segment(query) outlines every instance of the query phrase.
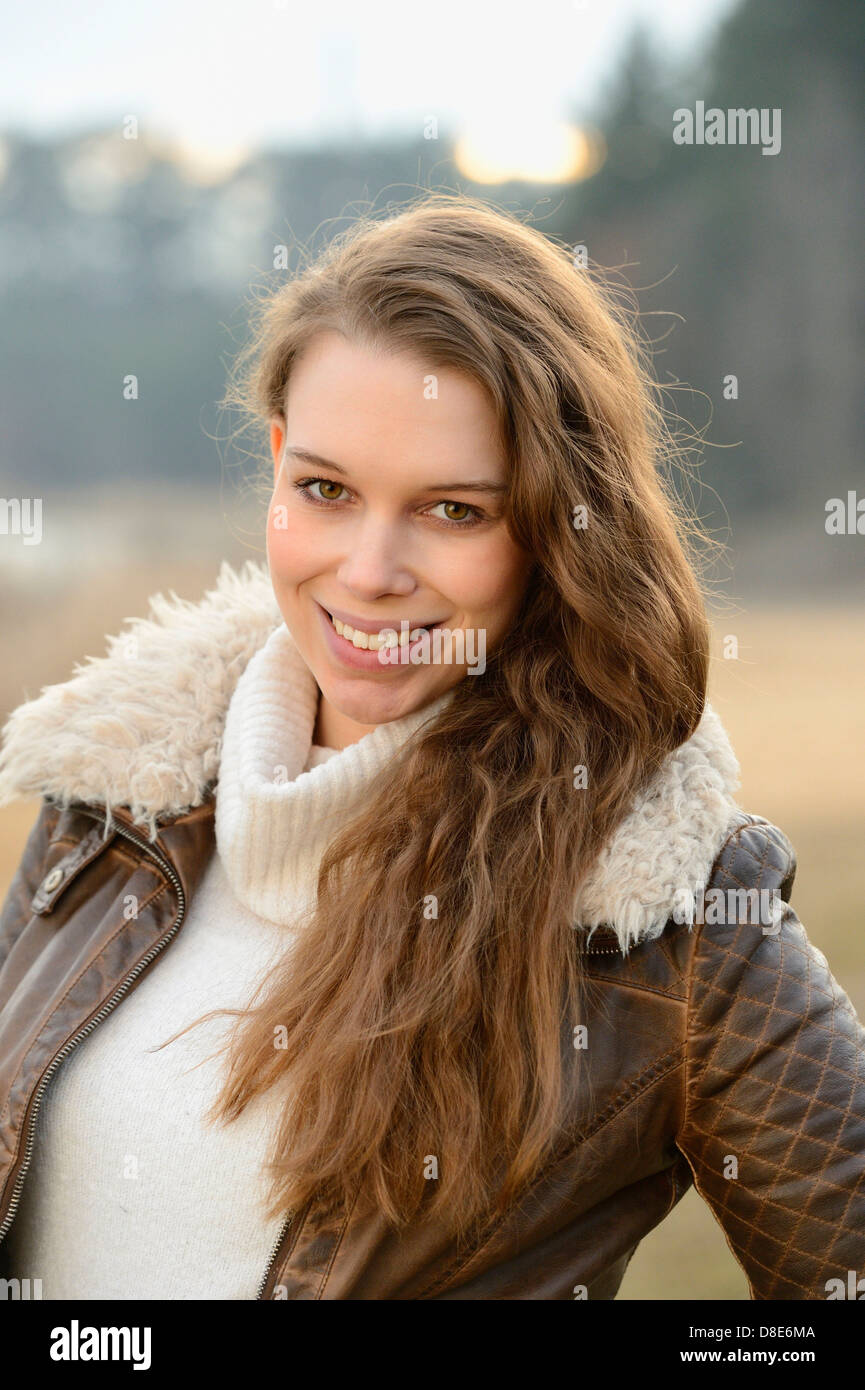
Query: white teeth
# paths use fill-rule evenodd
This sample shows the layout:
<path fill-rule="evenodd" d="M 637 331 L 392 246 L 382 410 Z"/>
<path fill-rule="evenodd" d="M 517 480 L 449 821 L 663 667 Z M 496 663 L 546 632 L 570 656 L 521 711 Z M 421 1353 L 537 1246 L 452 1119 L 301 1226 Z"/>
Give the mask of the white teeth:
<path fill-rule="evenodd" d="M 404 647 L 421 636 L 425 629 L 421 628 L 413 629 L 409 632 L 401 628 L 397 634 L 395 627 L 387 636 L 353 629 L 350 625 L 345 624 L 332 616 L 331 621 L 338 634 L 350 642 L 357 648 L 367 650 L 377 650 L 399 646 Z"/>

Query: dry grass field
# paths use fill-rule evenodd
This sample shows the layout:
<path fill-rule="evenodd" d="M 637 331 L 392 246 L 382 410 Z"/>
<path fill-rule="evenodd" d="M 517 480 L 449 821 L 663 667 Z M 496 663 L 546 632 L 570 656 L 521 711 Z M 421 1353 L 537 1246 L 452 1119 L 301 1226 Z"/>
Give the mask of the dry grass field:
<path fill-rule="evenodd" d="M 812 940 L 824 951 L 835 974 L 865 1019 L 865 949 L 861 905 L 865 896 L 865 789 L 863 785 L 865 650 L 862 607 L 753 606 L 716 622 L 710 696 L 728 730 L 742 768 L 741 806 L 777 822 L 794 842 L 800 866 L 792 900 Z M 211 583 L 216 569 L 209 557 L 182 569 L 166 552 L 162 565 L 129 566 L 121 590 L 91 573 L 77 587 L 59 586 L 28 603 L 25 621 L 15 595 L 0 601 L 5 650 L 13 655 L 0 680 L 0 713 L 49 682 L 64 679 L 84 653 L 102 654 L 104 632 L 120 630 L 124 617 L 144 612 L 148 593 L 168 587 L 192 599 Z M 665 1222 L 642 1243 L 627 1273 L 620 1297 L 627 1299 L 748 1299 L 747 1283 L 709 1209 L 692 1190 Z M 37 809 L 33 801 L 0 809 L 0 897 L 4 895 Z M 738 660 L 724 659 L 725 639 L 732 634 L 738 640 Z"/>

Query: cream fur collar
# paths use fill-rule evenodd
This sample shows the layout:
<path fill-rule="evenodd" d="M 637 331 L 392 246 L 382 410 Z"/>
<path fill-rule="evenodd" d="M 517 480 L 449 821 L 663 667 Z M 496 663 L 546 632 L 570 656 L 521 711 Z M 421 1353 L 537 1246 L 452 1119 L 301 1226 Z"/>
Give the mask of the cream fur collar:
<path fill-rule="evenodd" d="M 224 563 L 215 587 L 196 603 L 159 595 L 152 599 L 150 616 L 131 621 L 127 631 L 108 640 L 108 655 L 83 662 L 68 681 L 50 687 L 12 712 L 4 730 L 0 762 L 0 806 L 22 796 L 47 796 L 63 804 L 76 801 L 128 808 L 135 822 L 155 833 L 156 821 L 202 803 L 218 772 L 225 719 L 235 686 L 251 659 L 281 622 L 266 567 L 248 561 L 237 573 Z M 688 918 L 739 809 L 732 796 L 739 784 L 739 766 L 717 713 L 708 705 L 695 735 L 673 753 L 605 846 L 579 898 L 576 920 L 586 927 L 613 925 L 624 950 L 635 941 L 659 936 L 674 908 Z"/>

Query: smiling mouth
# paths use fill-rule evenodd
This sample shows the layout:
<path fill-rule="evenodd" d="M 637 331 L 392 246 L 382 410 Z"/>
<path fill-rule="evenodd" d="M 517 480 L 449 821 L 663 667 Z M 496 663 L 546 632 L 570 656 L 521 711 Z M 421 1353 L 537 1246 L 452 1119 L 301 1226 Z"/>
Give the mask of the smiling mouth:
<path fill-rule="evenodd" d="M 373 633 L 354 628 L 331 615 L 327 610 L 323 608 L 337 634 L 356 648 L 362 650 L 379 650 L 398 647 L 405 647 L 420 637 L 423 632 L 432 630 L 441 624 L 418 625 L 409 629 L 401 626 L 383 624 L 379 633 Z"/>

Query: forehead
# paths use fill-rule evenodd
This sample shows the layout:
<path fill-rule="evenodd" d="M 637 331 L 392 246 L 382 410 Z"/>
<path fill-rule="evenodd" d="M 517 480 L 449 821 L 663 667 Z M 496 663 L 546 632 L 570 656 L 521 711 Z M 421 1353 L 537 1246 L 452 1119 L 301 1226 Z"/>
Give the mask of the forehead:
<path fill-rule="evenodd" d="M 412 473 L 432 465 L 483 469 L 491 477 L 503 478 L 505 466 L 495 409 L 485 389 L 469 375 L 455 368 L 426 362 L 418 352 L 392 351 L 353 342 L 335 333 L 319 334 L 294 365 L 286 392 L 286 440 L 289 445 L 305 448 L 349 468 L 390 465 Z"/>

